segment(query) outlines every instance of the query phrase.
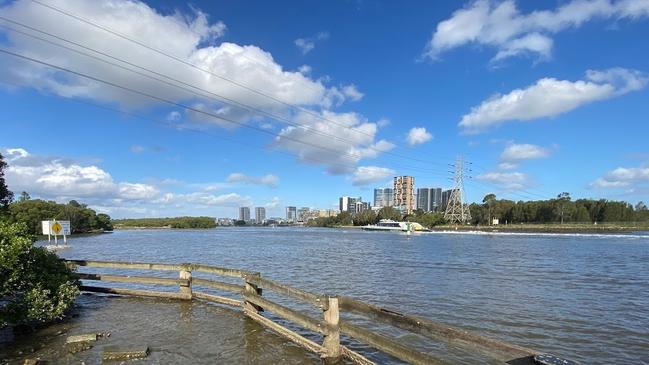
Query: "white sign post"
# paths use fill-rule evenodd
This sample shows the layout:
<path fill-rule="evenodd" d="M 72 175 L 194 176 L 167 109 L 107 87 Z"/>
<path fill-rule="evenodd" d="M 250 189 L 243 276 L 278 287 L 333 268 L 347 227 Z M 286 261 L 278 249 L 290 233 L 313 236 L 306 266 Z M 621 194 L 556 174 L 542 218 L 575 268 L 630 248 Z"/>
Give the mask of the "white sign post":
<path fill-rule="evenodd" d="M 58 235 L 63 235 L 64 244 L 67 244 L 67 235 L 71 235 L 71 230 L 70 221 L 65 221 L 50 220 L 46 221 L 42 221 L 43 234 L 48 234 L 48 243 L 51 243 L 51 236 L 54 235 L 55 244 L 58 245 Z"/>

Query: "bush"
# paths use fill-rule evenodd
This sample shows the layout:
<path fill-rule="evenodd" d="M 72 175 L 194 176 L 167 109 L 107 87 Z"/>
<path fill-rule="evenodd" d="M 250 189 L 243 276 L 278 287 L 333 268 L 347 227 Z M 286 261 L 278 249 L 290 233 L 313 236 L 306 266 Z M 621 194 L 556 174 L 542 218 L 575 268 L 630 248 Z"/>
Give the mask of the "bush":
<path fill-rule="evenodd" d="M 74 277 L 73 272 L 54 254 L 41 247 L 33 247 L 33 237 L 29 234 L 25 224 L 11 224 L 0 221 L 0 328 L 9 325 L 33 324 L 61 318 L 79 293 L 78 282 Z"/>

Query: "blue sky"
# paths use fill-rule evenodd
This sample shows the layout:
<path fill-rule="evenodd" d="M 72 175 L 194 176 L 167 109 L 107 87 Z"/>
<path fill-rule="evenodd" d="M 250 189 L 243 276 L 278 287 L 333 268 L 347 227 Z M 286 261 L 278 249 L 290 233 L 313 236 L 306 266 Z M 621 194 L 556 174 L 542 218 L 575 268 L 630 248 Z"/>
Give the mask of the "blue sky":
<path fill-rule="evenodd" d="M 333 208 L 341 195 L 361 196 L 371 201 L 373 188 L 389 186 L 394 175 L 415 175 L 417 187 L 450 187 L 449 164 L 460 154 L 471 163 L 471 177 L 465 186 L 469 201 L 479 201 L 487 193 L 516 200 L 550 198 L 565 190 L 574 196 L 636 201 L 649 199 L 649 102 L 649 45 L 649 2 L 645 0 L 552 1 L 543 3 L 516 1 L 422 2 L 266 2 L 238 1 L 205 3 L 100 1 L 84 0 L 35 2 L 23 0 L 0 2 L 0 16 L 15 22 L 0 20 L 1 48 L 176 103 L 172 105 L 4 53 L 0 54 L 2 127 L 0 150 L 10 165 L 6 178 L 12 190 L 59 201 L 77 199 L 117 217 L 192 215 L 235 216 L 238 205 L 267 206 L 268 216 L 282 216 L 285 205 Z M 25 36 L 25 32 L 95 56 L 89 57 Z M 138 70 L 140 75 L 103 62 L 99 58 Z M 146 48 L 142 44 L 174 56 L 176 60 Z M 125 37 L 119 37 L 91 25 L 99 25 Z M 87 24 L 61 12 L 84 18 Z M 143 72 L 167 83 L 141 76 Z"/>

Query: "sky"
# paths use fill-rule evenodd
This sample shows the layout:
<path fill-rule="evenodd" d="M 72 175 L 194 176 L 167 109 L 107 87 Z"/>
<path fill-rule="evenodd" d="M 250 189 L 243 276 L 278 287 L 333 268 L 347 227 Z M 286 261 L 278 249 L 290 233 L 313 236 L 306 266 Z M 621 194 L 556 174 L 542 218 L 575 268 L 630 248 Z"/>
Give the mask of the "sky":
<path fill-rule="evenodd" d="M 213 1 L 207 2 L 99 0 L 0 0 L 0 151 L 9 165 L 5 173 L 10 190 L 64 203 L 74 198 L 116 218 L 194 215 L 236 217 L 239 206 L 265 206 L 269 217 L 284 216 L 284 207 L 337 208 L 339 196 L 360 196 L 371 203 L 374 188 L 391 186 L 393 176 L 412 175 L 417 187 L 452 187 L 452 165 L 460 155 L 466 163 L 466 201 L 479 201 L 488 193 L 512 200 L 549 199 L 566 190 L 575 198 L 601 198 L 635 203 L 649 200 L 649 42 L 649 0 L 475 1 L 460 2 L 328 1 Z"/>

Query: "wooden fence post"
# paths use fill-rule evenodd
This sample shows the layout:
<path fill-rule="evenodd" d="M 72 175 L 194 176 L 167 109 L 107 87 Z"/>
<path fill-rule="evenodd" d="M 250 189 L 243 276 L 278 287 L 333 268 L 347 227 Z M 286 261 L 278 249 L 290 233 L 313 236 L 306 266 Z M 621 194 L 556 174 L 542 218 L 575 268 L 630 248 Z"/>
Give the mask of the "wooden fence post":
<path fill-rule="evenodd" d="M 181 294 L 187 296 L 187 299 L 192 299 L 192 273 L 191 275 L 192 269 L 191 264 L 182 264 L 182 268 L 179 272 L 179 278 L 188 280 L 186 284 L 180 284 L 179 289 Z"/>
<path fill-rule="evenodd" d="M 252 303 L 245 299 L 245 295 L 262 295 L 262 289 L 252 282 L 249 278 L 255 277 L 259 277 L 261 273 L 247 273 L 244 277 L 245 282 L 244 293 L 244 311 L 249 311 L 256 314 L 263 311 L 263 308 L 259 306 Z"/>
<path fill-rule="evenodd" d="M 328 327 L 327 331 L 324 336 L 323 347 L 325 348 L 326 352 L 323 359 L 326 364 L 334 364 L 340 361 L 342 354 L 342 349 L 340 344 L 339 311 L 339 304 L 337 296 L 327 296 L 326 299 L 328 303 L 324 312 L 324 320 Z"/>

